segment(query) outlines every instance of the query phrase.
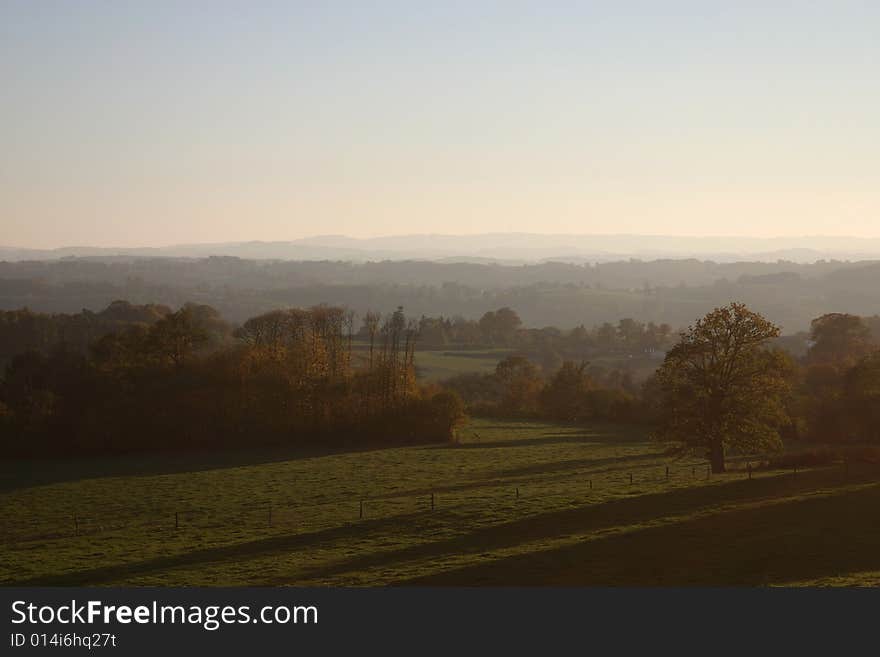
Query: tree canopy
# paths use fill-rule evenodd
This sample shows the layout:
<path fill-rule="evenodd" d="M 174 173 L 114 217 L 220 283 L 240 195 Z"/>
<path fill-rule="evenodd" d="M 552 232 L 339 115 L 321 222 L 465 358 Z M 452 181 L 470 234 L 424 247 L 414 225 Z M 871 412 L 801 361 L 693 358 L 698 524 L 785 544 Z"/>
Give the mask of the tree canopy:
<path fill-rule="evenodd" d="M 785 422 L 784 396 L 787 390 L 788 357 L 782 352 L 765 348 L 768 341 L 779 335 L 779 328 L 741 303 L 733 303 L 709 313 L 682 334 L 679 341 L 668 353 L 657 375 L 661 390 L 658 438 L 680 442 L 684 447 L 703 452 L 709 459 L 714 472 L 725 471 L 725 454 L 731 448 L 739 450 L 770 450 L 782 447 L 778 428 Z"/>

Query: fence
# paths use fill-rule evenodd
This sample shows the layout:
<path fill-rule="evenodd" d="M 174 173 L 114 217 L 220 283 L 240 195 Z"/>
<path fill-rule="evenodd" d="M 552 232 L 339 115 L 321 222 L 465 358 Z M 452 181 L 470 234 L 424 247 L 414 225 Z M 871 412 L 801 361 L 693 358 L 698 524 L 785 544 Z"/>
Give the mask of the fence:
<path fill-rule="evenodd" d="M 49 514 L 17 514 L 14 525 L 3 527 L 2 543 L 6 545 L 128 530 L 161 534 L 186 530 L 299 528 L 303 533 L 372 520 L 400 518 L 410 514 L 491 504 L 511 507 L 532 500 L 547 501 L 557 497 L 578 498 L 574 501 L 588 503 L 599 492 L 610 493 L 609 498 L 634 492 L 634 487 L 663 485 L 690 486 L 696 481 L 751 479 L 758 473 L 779 474 L 779 470 L 770 471 L 755 469 L 747 461 L 737 469 L 721 475 L 713 475 L 709 467 L 703 462 L 696 464 L 585 471 L 534 479 L 518 478 L 443 486 L 413 492 L 355 496 L 304 505 L 283 503 L 225 505 L 221 507 L 181 504 L 179 509 L 142 513 L 109 512 L 76 510 Z M 785 472 L 797 477 L 799 467 L 795 465 Z M 843 462 L 841 472 L 847 475 L 850 469 L 849 462 Z"/>

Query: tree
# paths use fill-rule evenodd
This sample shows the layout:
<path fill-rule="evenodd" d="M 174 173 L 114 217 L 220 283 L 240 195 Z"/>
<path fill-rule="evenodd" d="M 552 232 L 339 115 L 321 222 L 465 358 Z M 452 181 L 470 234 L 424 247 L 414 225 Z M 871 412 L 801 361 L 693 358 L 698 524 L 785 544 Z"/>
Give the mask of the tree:
<path fill-rule="evenodd" d="M 418 331 L 422 342 L 433 346 L 438 345 L 442 346 L 448 343 L 444 320 L 442 316 L 438 318 L 428 317 L 423 315 L 419 321 Z"/>
<path fill-rule="evenodd" d="M 536 409 L 538 396 L 542 383 L 537 368 L 527 358 L 517 355 L 511 355 L 499 362 L 496 367 L 495 376 L 499 382 L 502 390 L 500 406 L 506 412 L 514 414 L 529 414 Z"/>
<path fill-rule="evenodd" d="M 595 386 L 586 372 L 587 364 L 583 363 L 577 364 L 571 361 L 565 361 L 543 389 L 540 396 L 541 408 L 544 414 L 551 418 L 566 421 L 575 421 L 584 417 L 585 413 L 585 402 L 586 394 Z"/>
<path fill-rule="evenodd" d="M 479 327 L 484 337 L 494 344 L 510 344 L 513 340 L 522 323 L 520 317 L 515 311 L 508 307 L 503 307 L 494 312 L 490 311 L 484 314 L 479 321 Z"/>
<path fill-rule="evenodd" d="M 263 350 L 272 358 L 277 360 L 282 357 L 285 344 L 289 336 L 291 321 L 291 312 L 283 310 L 274 310 L 249 319 L 239 328 L 234 332 L 234 337 L 251 347 Z"/>
<path fill-rule="evenodd" d="M 880 349 L 865 357 L 847 372 L 844 383 L 844 397 L 847 407 L 844 421 L 840 423 L 844 429 L 849 428 L 849 438 L 860 441 L 876 442 L 880 441 Z"/>
<path fill-rule="evenodd" d="M 602 349 L 609 350 L 614 349 L 617 343 L 617 329 L 611 324 L 606 322 L 596 329 L 596 342 Z"/>
<path fill-rule="evenodd" d="M 464 405 L 461 399 L 455 392 L 447 391 L 442 391 L 432 396 L 430 400 L 430 411 L 429 415 L 430 421 L 437 427 L 437 434 L 449 439 L 454 439 L 456 429 L 466 418 L 464 410 Z"/>
<path fill-rule="evenodd" d="M 685 448 L 704 453 L 710 461 L 713 472 L 724 472 L 727 449 L 749 450 L 778 449 L 782 443 L 777 429 L 785 422 L 784 396 L 788 389 L 787 376 L 790 362 L 782 351 L 765 349 L 766 342 L 779 335 L 780 329 L 742 304 L 735 303 L 712 311 L 681 335 L 679 342 L 669 351 L 657 374 L 662 396 L 661 413 L 657 437 L 680 442 Z"/>
<path fill-rule="evenodd" d="M 179 310 L 168 315 L 154 324 L 149 335 L 153 341 L 153 349 L 160 358 L 166 359 L 176 367 L 182 366 L 189 356 L 200 346 L 210 340 L 210 334 L 201 319 L 199 312 L 199 307 L 188 304 Z"/>
<path fill-rule="evenodd" d="M 369 337 L 369 368 L 372 369 L 374 362 L 374 355 L 375 339 L 378 332 L 381 319 L 381 314 L 372 311 L 368 311 L 363 318 L 363 327 L 362 331 Z"/>
<path fill-rule="evenodd" d="M 811 336 L 812 344 L 808 353 L 808 361 L 813 364 L 830 363 L 838 367 L 849 367 L 872 350 L 870 329 L 859 316 L 840 313 L 824 314 L 811 322 Z"/>
<path fill-rule="evenodd" d="M 618 321 L 617 333 L 621 340 L 629 347 L 636 346 L 641 342 L 645 329 L 643 324 L 631 318 L 625 318 Z"/>

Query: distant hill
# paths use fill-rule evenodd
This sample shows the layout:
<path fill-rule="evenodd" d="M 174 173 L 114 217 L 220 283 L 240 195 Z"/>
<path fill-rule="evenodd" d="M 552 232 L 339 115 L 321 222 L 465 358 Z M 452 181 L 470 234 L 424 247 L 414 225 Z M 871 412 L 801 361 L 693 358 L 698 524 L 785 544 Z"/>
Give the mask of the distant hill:
<path fill-rule="evenodd" d="M 880 257 L 880 238 L 864 238 L 815 236 L 776 238 L 721 237 L 686 237 L 651 235 L 581 235 L 509 233 L 470 235 L 413 234 L 370 238 L 355 238 L 336 235 L 318 236 L 289 241 L 258 241 L 175 245 L 150 248 L 124 248 L 76 246 L 45 250 L 0 247 L 0 260 L 11 261 L 34 260 L 54 260 L 70 257 L 159 257 L 200 258 L 210 256 L 231 256 L 249 259 L 287 260 L 339 260 L 357 262 L 392 260 L 426 260 L 518 264 L 552 261 L 576 263 L 608 262 L 631 258 L 647 259 L 696 258 L 718 262 L 756 261 L 771 262 L 782 260 L 804 263 L 833 259 L 854 261 Z"/>

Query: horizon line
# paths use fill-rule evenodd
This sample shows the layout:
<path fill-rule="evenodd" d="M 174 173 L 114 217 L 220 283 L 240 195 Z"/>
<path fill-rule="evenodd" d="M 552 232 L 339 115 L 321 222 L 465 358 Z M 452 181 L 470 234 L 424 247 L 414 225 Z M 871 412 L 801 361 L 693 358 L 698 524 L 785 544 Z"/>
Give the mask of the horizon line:
<path fill-rule="evenodd" d="M 80 249 L 114 250 L 156 250 L 176 248 L 247 245 L 252 244 L 293 244 L 324 239 L 343 239 L 358 242 L 366 242 L 385 239 L 416 238 L 471 238 L 507 236 L 561 238 L 634 238 L 700 240 L 749 240 L 763 242 L 770 242 L 806 240 L 846 240 L 862 242 L 880 242 L 880 236 L 862 236 L 850 234 L 808 234 L 763 236 L 757 235 L 707 234 L 622 233 L 615 232 L 601 233 L 508 231 L 491 231 L 470 233 L 415 232 L 409 233 L 394 233 L 358 236 L 341 233 L 330 233 L 314 234 L 293 238 L 261 239 L 234 239 L 218 241 L 194 241 L 135 245 L 65 244 L 57 246 L 27 246 L 7 244 L 0 244 L 0 249 L 23 251 L 56 251 Z"/>

